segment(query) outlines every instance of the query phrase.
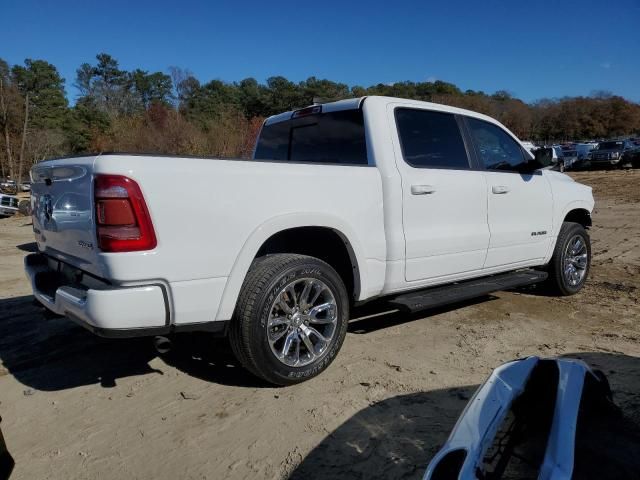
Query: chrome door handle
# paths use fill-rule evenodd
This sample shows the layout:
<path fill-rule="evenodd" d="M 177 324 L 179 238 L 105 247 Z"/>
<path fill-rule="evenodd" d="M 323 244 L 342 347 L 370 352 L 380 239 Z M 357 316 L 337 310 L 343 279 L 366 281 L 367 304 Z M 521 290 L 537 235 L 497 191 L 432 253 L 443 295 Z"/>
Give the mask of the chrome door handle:
<path fill-rule="evenodd" d="M 492 187 L 492 193 L 495 194 L 505 194 L 509 192 L 510 190 L 508 186 L 504 186 L 498 185 Z"/>
<path fill-rule="evenodd" d="M 420 195 L 431 194 L 435 193 L 436 190 L 434 186 L 430 185 L 412 185 L 411 188 L 411 193 L 414 195 Z"/>

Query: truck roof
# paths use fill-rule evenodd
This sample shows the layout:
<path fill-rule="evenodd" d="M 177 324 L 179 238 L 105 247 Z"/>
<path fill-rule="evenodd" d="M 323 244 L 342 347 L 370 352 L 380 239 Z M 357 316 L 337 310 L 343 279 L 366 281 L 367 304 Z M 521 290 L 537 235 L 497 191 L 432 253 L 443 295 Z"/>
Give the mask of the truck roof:
<path fill-rule="evenodd" d="M 447 105 L 423 101 L 393 97 L 379 96 L 365 96 L 361 97 L 347 99 L 321 104 L 323 113 L 360 108 L 365 101 L 369 103 L 373 102 L 385 104 L 401 104 L 410 107 L 426 108 L 432 110 L 468 116 L 499 124 L 495 119 L 486 115 L 473 111 Z M 265 125 L 269 125 L 291 119 L 294 112 L 298 111 L 303 109 L 296 109 L 268 117 L 265 121 Z M 309 108 L 315 105 L 313 105 L 303 108 Z"/>

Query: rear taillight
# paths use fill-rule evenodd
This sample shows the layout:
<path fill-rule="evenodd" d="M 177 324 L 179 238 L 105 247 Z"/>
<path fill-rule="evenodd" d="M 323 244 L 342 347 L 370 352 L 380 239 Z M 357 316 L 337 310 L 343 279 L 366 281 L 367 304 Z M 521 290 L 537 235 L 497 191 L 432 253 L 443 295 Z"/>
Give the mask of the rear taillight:
<path fill-rule="evenodd" d="M 101 250 L 105 252 L 123 252 L 147 250 L 155 248 L 157 243 L 153 226 L 143 195 L 137 183 L 131 179 L 124 176 L 114 175 L 97 175 L 94 181 L 94 194 L 96 213 L 96 223 L 98 243 Z"/>

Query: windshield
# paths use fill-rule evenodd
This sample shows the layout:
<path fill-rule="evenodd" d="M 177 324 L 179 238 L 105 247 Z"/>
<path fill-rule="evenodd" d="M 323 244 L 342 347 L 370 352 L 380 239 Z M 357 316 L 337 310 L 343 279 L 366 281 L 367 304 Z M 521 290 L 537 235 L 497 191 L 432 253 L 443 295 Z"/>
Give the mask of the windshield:
<path fill-rule="evenodd" d="M 358 109 L 308 115 L 264 126 L 262 130 L 258 141 L 254 158 L 260 160 L 271 160 L 318 163 L 360 165 L 367 165 L 367 157 L 364 124 L 362 111 Z"/>
<path fill-rule="evenodd" d="M 609 142 L 603 142 L 598 145 L 597 149 L 599 150 L 603 150 L 622 149 L 623 147 L 623 142 L 621 141 L 613 141 Z"/>

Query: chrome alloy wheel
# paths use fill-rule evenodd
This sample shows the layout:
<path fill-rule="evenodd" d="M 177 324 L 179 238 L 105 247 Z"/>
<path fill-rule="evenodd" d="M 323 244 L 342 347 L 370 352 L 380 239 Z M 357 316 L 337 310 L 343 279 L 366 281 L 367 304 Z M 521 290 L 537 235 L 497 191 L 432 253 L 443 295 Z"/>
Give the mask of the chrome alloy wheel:
<path fill-rule="evenodd" d="M 586 274 L 588 263 L 588 259 L 587 246 L 583 237 L 579 235 L 574 235 L 569 241 L 565 249 L 563 261 L 563 272 L 564 278 L 568 285 L 575 287 L 582 282 Z"/>
<path fill-rule="evenodd" d="M 320 280 L 313 278 L 302 278 L 293 281 L 284 287 L 277 295 L 271 307 L 267 324 L 267 337 L 271 350 L 278 360 L 288 366 L 297 367 L 305 366 L 323 357 L 327 352 L 336 331 L 338 320 L 338 308 L 334 295 L 326 284 Z"/>

